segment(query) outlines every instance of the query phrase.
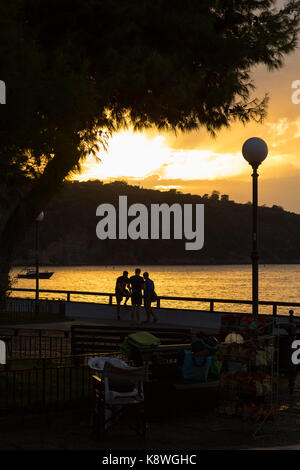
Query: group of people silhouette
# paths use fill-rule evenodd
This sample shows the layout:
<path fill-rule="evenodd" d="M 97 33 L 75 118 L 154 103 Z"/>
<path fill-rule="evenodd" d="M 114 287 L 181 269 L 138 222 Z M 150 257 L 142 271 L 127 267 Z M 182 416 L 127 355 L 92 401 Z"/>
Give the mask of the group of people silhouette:
<path fill-rule="evenodd" d="M 135 274 L 129 278 L 128 271 L 123 271 L 123 275 L 118 277 L 116 281 L 115 291 L 117 304 L 117 317 L 119 321 L 121 319 L 120 312 L 120 308 L 123 298 L 125 298 L 124 306 L 126 305 L 130 297 L 131 299 L 132 306 L 131 317 L 131 321 L 140 323 L 140 312 L 143 301 L 147 317 L 146 321 L 143 323 L 148 323 L 152 320 L 154 324 L 158 320 L 152 308 L 151 303 L 157 300 L 154 283 L 150 278 L 148 272 L 144 272 L 142 277 L 140 268 L 135 268 Z"/>

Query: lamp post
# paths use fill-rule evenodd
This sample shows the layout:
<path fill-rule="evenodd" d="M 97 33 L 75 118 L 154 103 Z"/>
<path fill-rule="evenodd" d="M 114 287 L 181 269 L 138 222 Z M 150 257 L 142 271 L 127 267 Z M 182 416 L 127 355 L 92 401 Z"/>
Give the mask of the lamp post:
<path fill-rule="evenodd" d="M 253 171 L 252 176 L 252 190 L 253 194 L 252 213 L 252 251 L 251 255 L 252 263 L 252 311 L 253 315 L 258 315 L 258 261 L 259 257 L 258 252 L 257 229 L 258 186 L 258 176 L 257 170 L 262 161 L 267 157 L 268 151 L 268 147 L 264 140 L 254 137 L 249 139 L 243 144 L 242 151 L 243 156 L 252 167 Z"/>
<path fill-rule="evenodd" d="M 36 286 L 35 305 L 35 310 L 36 316 L 39 312 L 39 224 L 44 218 L 44 212 L 41 212 L 38 216 L 35 221 L 35 243 L 36 273 L 36 277 L 35 275 L 36 281 Z"/>

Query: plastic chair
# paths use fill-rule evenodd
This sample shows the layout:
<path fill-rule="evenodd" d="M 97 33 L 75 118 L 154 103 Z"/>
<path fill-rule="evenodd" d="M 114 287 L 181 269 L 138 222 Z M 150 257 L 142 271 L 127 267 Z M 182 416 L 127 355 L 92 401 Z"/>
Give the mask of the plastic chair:
<path fill-rule="evenodd" d="M 94 374 L 98 376 L 100 379 L 103 375 L 104 367 L 106 362 L 108 362 L 117 367 L 126 368 L 130 368 L 130 366 L 124 361 L 116 357 L 112 356 L 98 356 L 100 357 L 96 357 L 90 358 L 88 360 L 88 365 L 93 371 L 94 369 Z"/>
<path fill-rule="evenodd" d="M 102 378 L 93 375 L 94 402 L 93 411 L 93 427 L 95 435 L 99 438 L 104 436 L 104 434 L 121 421 L 136 432 L 138 435 L 145 436 L 146 430 L 146 425 L 144 403 L 144 395 L 143 382 L 147 376 L 145 367 L 130 367 L 124 368 L 115 366 L 108 362 L 105 362 Z"/>

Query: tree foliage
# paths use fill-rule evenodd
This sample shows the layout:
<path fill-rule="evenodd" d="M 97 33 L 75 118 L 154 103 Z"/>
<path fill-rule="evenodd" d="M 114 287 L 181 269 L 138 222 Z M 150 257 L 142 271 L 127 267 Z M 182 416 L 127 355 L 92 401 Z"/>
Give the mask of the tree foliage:
<path fill-rule="evenodd" d="M 1 72 L 8 86 L 8 105 L 3 111 L 0 133 L 1 144 L 0 165 L 12 164 L 14 172 L 16 162 L 22 171 L 35 173 L 38 167 L 43 171 L 47 162 L 59 153 L 67 170 L 99 142 L 99 130 L 113 131 L 130 122 L 136 130 L 154 125 L 160 129 L 187 130 L 204 126 L 212 133 L 236 119 L 246 122 L 252 119 L 261 120 L 265 114 L 266 99 L 253 99 L 250 93 L 253 87 L 250 75 L 251 67 L 263 63 L 271 69 L 281 66 L 284 55 L 295 49 L 298 29 L 300 0 L 287 1 L 285 7 L 278 11 L 272 10 L 276 0 L 255 1 L 249 0 L 204 0 L 172 1 L 131 0 L 124 2 L 117 0 L 17 0 L 13 2 L 4 1 L 1 5 Z"/>
<path fill-rule="evenodd" d="M 109 134 L 129 124 L 138 130 L 152 126 L 162 130 L 184 131 L 204 127 L 212 134 L 236 120 L 245 123 L 252 119 L 260 121 L 265 117 L 267 98 L 252 98 L 251 70 L 255 65 L 264 64 L 273 69 L 282 66 L 284 56 L 295 49 L 299 24 L 300 0 L 286 0 L 279 10 L 275 9 L 276 0 L 171 0 L 84 0 L 3 0 L 0 4 L 0 78 L 7 84 L 7 105 L 1 107 L 0 138 L 0 257 L 1 271 L 6 273 L 14 245 L 36 216 L 48 203 L 60 184 L 70 171 L 77 168 L 81 159 L 105 145 Z"/>

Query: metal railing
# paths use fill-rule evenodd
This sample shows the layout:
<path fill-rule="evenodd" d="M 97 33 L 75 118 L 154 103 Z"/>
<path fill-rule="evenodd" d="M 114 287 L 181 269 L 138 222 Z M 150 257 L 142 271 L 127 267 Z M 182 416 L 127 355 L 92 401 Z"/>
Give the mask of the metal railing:
<path fill-rule="evenodd" d="M 79 356 L 83 354 L 104 353 L 111 351 L 114 353 L 120 349 L 120 346 L 128 334 L 135 331 L 133 327 L 108 326 L 94 327 L 90 325 L 73 325 L 70 330 L 27 329 L 27 328 L 0 327 L 0 340 L 5 341 L 7 359 L 11 360 L 28 359 L 43 359 L 47 358 L 56 360 L 73 355 Z M 191 342 L 190 329 L 175 330 L 169 329 L 161 329 L 155 333 L 160 340 L 162 345 L 173 345 Z"/>
<path fill-rule="evenodd" d="M 195 302 L 208 304 L 208 309 L 204 310 L 206 311 L 219 313 L 215 308 L 215 304 L 228 304 L 253 305 L 251 300 L 205 298 L 164 296 L 158 296 L 156 303 L 156 308 L 162 308 L 161 304 L 163 300 L 181 302 Z M 71 302 L 71 296 L 75 295 L 101 297 L 107 297 L 109 306 L 113 304 L 113 298 L 115 298 L 115 293 L 92 292 L 84 291 L 39 289 L 39 293 L 58 294 L 63 294 L 67 302 Z M 259 301 L 259 305 L 264 306 L 272 306 L 272 315 L 277 315 L 278 307 L 300 307 L 300 302 L 263 301 Z M 16 292 L 35 292 L 35 289 L 25 288 L 12 288 L 11 291 Z"/>
<path fill-rule="evenodd" d="M 99 354 L 85 354 L 74 356 L 66 356 L 59 359 L 47 358 L 33 361 L 29 359 L 24 359 L 21 364 L 17 364 L 18 368 L 15 368 L 15 361 L 10 361 L 5 365 L 0 365 L 0 415 L 9 413 L 28 412 L 38 412 L 43 410 L 72 408 L 90 403 L 92 396 L 91 376 L 98 373 L 88 366 L 88 359 Z M 163 348 L 163 365 L 173 364 L 178 349 L 181 345 L 169 347 Z M 101 356 L 110 355 L 124 359 L 130 365 L 134 365 L 133 361 L 128 360 L 118 351 L 112 352 L 102 352 Z M 150 358 L 145 364 L 149 373 L 149 381 L 151 381 L 152 368 L 153 364 Z"/>
<path fill-rule="evenodd" d="M 0 414 L 10 412 L 17 412 L 18 410 L 35 411 L 52 408 L 57 409 L 77 405 L 80 403 L 89 401 L 91 397 L 91 369 L 85 365 L 46 366 L 45 360 L 37 367 L 33 367 L 14 370 L 7 369 L 0 371 Z"/>
<path fill-rule="evenodd" d="M 71 341 L 69 331 L 62 331 L 58 332 L 49 330 L 45 334 L 44 330 L 38 329 L 30 330 L 14 328 L 0 328 L 0 339 L 6 343 L 6 353 L 8 359 L 36 359 L 62 357 L 71 354 Z"/>

